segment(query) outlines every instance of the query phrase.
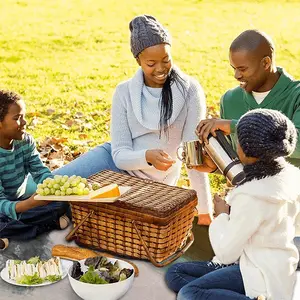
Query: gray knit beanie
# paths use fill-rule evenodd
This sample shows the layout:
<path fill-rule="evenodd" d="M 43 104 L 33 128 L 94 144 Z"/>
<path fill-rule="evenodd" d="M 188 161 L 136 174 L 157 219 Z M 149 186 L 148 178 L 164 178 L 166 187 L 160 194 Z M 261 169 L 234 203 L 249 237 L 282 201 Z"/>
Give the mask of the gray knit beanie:
<path fill-rule="evenodd" d="M 275 158 L 288 156 L 292 154 L 295 148 L 297 140 L 297 131 L 293 123 L 284 115 L 279 111 L 268 109 L 255 109 L 244 114 L 240 119 L 237 125 L 237 134 L 239 143 L 244 153 L 249 157 L 253 157 L 261 159 L 275 159 Z"/>
<path fill-rule="evenodd" d="M 153 16 L 147 15 L 142 15 L 136 17 L 130 22 L 129 27 L 131 34 L 130 40 L 131 50 L 135 58 L 145 49 L 149 47 L 164 43 L 171 45 L 171 38 L 167 31 Z"/>

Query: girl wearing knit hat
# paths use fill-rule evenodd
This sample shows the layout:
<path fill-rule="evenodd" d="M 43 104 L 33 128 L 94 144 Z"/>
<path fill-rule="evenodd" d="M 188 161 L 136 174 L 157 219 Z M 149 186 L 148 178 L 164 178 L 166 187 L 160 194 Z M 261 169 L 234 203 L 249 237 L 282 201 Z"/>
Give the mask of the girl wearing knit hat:
<path fill-rule="evenodd" d="M 296 270 L 299 257 L 297 249 L 293 242 L 294 236 L 300 228 L 300 170 L 287 162 L 284 158 L 291 155 L 295 148 L 297 139 L 297 133 L 294 125 L 288 118 L 278 111 L 265 109 L 255 109 L 242 116 L 237 125 L 238 147 L 238 155 L 244 166 L 246 180 L 229 194 L 226 202 L 219 198 L 215 198 L 215 211 L 217 216 L 212 222 L 209 229 L 210 240 L 215 253 L 215 258 L 210 262 L 190 262 L 173 265 L 167 272 L 166 279 L 170 288 L 179 293 L 177 299 L 183 300 L 206 299 L 217 300 L 238 299 L 257 299 L 292 300 L 296 277 Z"/>
<path fill-rule="evenodd" d="M 107 169 L 161 182 L 171 185 L 175 185 L 180 175 L 181 163 L 177 157 L 176 152 L 182 142 L 196 140 L 195 128 L 201 119 L 205 118 L 206 110 L 205 95 L 199 83 L 179 70 L 173 63 L 171 53 L 171 38 L 168 32 L 153 16 L 142 15 L 134 18 L 129 24 L 130 34 L 130 44 L 132 53 L 140 67 L 132 78 L 119 84 L 116 89 L 113 98 L 111 116 L 111 143 L 106 143 L 94 149 L 60 169 L 55 174 L 70 175 L 79 175 L 83 177 L 87 177 L 97 172 Z M 199 201 L 198 212 L 201 216 L 199 223 L 209 223 L 212 210 L 212 204 L 209 183 L 207 175 L 193 170 L 187 170 L 191 185 L 197 192 Z"/>

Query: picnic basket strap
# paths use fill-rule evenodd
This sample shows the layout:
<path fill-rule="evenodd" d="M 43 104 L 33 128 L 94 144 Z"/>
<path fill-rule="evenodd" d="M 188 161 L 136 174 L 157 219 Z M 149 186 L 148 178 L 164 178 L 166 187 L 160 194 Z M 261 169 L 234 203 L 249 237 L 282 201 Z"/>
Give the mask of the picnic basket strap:
<path fill-rule="evenodd" d="M 79 228 L 89 217 L 93 215 L 94 211 L 95 210 L 91 210 L 78 224 L 77 226 L 73 228 L 70 232 L 65 238 L 66 241 L 70 242 L 73 238 L 76 232 Z"/>
<path fill-rule="evenodd" d="M 132 221 L 132 223 L 136 231 L 143 246 L 145 251 L 147 254 L 149 259 L 154 266 L 159 267 L 163 267 L 169 264 L 174 261 L 187 251 L 194 241 L 194 236 L 192 231 L 190 231 L 190 233 L 188 236 L 188 237 L 190 241 L 186 244 L 184 248 L 180 249 L 170 256 L 164 260 L 160 262 L 158 262 L 154 259 L 149 250 L 141 235 L 141 234 L 135 223 L 135 221 Z"/>

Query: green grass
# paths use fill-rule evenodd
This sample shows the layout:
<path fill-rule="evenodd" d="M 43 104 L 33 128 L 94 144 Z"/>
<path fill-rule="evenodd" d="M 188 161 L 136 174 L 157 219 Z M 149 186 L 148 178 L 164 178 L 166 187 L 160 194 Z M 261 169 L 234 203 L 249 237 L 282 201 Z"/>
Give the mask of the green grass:
<path fill-rule="evenodd" d="M 80 139 L 78 134 L 87 133 L 90 147 L 109 140 L 109 113 L 112 95 L 115 87 L 119 82 L 128 78 L 136 71 L 137 65 L 130 52 L 128 23 L 135 15 L 145 13 L 154 15 L 169 29 L 173 38 L 172 52 L 175 63 L 182 69 L 199 80 L 206 92 L 209 113 L 217 114 L 220 96 L 228 89 L 236 85 L 228 60 L 228 48 L 232 40 L 245 29 L 256 28 L 263 30 L 271 35 L 277 47 L 277 64 L 283 66 L 296 78 L 300 78 L 300 36 L 298 32 L 300 25 L 299 11 L 300 5 L 299 1 L 226 1 L 166 0 L 162 1 L 146 0 L 105 0 L 32 0 L 24 1 L 6 0 L 0 2 L 0 87 L 17 91 L 25 97 L 29 119 L 36 114 L 40 122 L 31 130 L 36 139 L 43 140 L 46 136 L 68 137 L 70 142 Z M 83 124 L 88 123 L 92 125 L 91 129 L 79 124 L 67 129 L 62 126 L 69 119 L 73 119 L 76 112 L 83 112 Z M 46 114 L 50 107 L 56 111 L 51 115 Z"/>

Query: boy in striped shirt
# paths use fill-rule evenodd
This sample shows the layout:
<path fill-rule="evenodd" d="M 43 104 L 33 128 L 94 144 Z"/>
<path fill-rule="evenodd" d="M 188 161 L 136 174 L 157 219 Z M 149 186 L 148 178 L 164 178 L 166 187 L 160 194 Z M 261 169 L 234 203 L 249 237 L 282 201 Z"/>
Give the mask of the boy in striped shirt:
<path fill-rule="evenodd" d="M 30 173 L 36 184 L 41 183 L 45 178 L 53 176 L 50 171 L 43 163 L 36 148 L 35 142 L 32 136 L 26 133 L 25 104 L 22 98 L 17 94 L 13 92 L 0 90 L 0 237 L 7 242 L 6 238 L 10 238 L 22 240 L 33 238 L 39 234 L 54 229 L 63 229 L 68 226 L 69 220 L 64 214 L 69 213 L 68 202 L 62 202 L 34 201 L 35 188 L 27 184 L 27 178 Z"/>

